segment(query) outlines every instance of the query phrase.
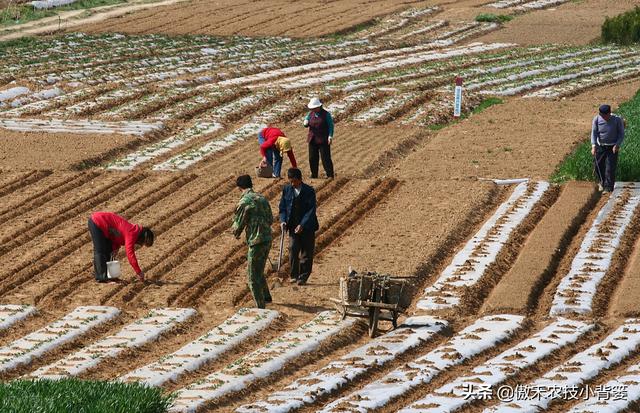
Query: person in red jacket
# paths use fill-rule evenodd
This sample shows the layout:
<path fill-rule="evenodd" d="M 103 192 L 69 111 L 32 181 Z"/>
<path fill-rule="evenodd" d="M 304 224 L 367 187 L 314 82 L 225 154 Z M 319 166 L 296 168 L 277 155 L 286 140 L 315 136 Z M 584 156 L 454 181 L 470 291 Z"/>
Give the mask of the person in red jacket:
<path fill-rule="evenodd" d="M 297 164 L 290 140 L 286 136 L 283 131 L 278 128 L 272 127 L 268 127 L 261 129 L 258 135 L 258 141 L 260 145 L 260 151 L 262 158 L 261 166 L 271 165 L 273 168 L 273 178 L 280 178 L 283 158 L 283 154 L 286 153 L 290 161 L 293 168 L 297 168 Z"/>
<path fill-rule="evenodd" d="M 106 263 L 115 257 L 120 247 L 124 245 L 129 262 L 135 272 L 137 277 L 140 281 L 144 281 L 144 274 L 138 264 L 135 253 L 135 246 L 152 246 L 154 241 L 154 234 L 152 230 L 135 224 L 130 223 L 120 216 L 111 212 L 95 212 L 91 214 L 88 223 L 89 230 L 94 246 L 94 261 L 95 277 L 98 282 L 107 282 L 107 267 Z"/>

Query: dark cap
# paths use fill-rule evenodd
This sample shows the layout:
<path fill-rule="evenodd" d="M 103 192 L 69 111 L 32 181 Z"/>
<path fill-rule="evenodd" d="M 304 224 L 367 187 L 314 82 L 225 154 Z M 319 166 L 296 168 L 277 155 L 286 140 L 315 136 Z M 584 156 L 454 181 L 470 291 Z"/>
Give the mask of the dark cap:
<path fill-rule="evenodd" d="M 610 105 L 604 104 L 599 106 L 599 113 L 603 115 L 606 115 L 611 113 L 611 109 Z"/>
<path fill-rule="evenodd" d="M 252 188 L 252 181 L 250 176 L 248 175 L 242 175 L 237 177 L 236 181 L 236 185 L 241 188 L 244 189 Z"/>

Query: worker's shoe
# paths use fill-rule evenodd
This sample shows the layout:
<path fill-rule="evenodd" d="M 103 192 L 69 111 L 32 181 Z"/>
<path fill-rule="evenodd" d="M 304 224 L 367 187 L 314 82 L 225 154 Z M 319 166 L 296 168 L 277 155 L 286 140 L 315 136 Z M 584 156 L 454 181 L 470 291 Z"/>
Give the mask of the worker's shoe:
<path fill-rule="evenodd" d="M 298 282 L 298 278 L 293 278 L 293 277 L 289 279 L 290 283 L 296 283 Z"/>
<path fill-rule="evenodd" d="M 272 303 L 273 301 L 272 297 L 270 295 L 269 297 L 265 297 L 264 301 L 266 302 L 264 303 Z"/>
<path fill-rule="evenodd" d="M 603 192 L 604 188 L 602 184 L 598 184 L 598 190 L 599 192 Z"/>
<path fill-rule="evenodd" d="M 297 282 L 297 285 L 301 286 L 306 284 L 308 279 L 309 275 L 305 275 L 307 276 L 300 276 Z"/>

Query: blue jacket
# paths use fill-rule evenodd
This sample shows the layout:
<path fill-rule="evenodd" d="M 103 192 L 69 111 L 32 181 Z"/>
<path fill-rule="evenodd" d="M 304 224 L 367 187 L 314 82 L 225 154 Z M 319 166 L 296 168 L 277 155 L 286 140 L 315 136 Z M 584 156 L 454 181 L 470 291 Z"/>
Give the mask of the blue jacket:
<path fill-rule="evenodd" d="M 302 183 L 301 191 L 299 197 L 301 197 L 302 213 L 302 218 L 300 224 L 305 231 L 315 232 L 319 229 L 319 225 L 316 214 L 316 194 L 314 189 L 309 185 Z M 283 189 L 283 191 L 279 206 L 280 222 L 288 223 L 290 216 L 291 216 L 295 194 L 293 186 L 288 183 Z"/>

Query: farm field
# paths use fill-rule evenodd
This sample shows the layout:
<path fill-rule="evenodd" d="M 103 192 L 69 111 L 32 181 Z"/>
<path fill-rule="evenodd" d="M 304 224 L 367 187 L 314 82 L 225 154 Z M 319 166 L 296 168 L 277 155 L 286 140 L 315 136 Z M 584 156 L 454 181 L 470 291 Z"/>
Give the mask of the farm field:
<path fill-rule="evenodd" d="M 0 331 L 0 380 L 66 377 L 144 383 L 176 396 L 170 412 L 538 412 L 632 412 L 640 398 L 640 331 L 638 294 L 640 182 L 618 182 L 610 195 L 601 194 L 592 182 L 551 183 L 556 168 L 587 136 L 597 106 L 606 101 L 614 108 L 634 98 L 640 87 L 640 48 L 594 44 L 603 16 L 595 11 L 602 1 L 334 1 L 312 18 L 306 11 L 310 3 L 281 1 L 249 2 L 201 2 L 193 0 L 141 11 L 44 36 L 1 44 L 0 91 Z M 253 172 L 259 160 L 256 132 L 267 123 L 282 128 L 290 138 L 305 179 L 317 192 L 319 223 L 313 274 L 305 286 L 291 284 L 267 265 L 267 278 L 274 301 L 264 310 L 256 309 L 246 283 L 247 246 L 233 237 L 229 227 L 241 192 L 235 187 L 236 175 Z M 371 339 L 362 320 L 340 317 L 329 298 L 338 296 L 339 278 L 352 269 L 415 277 L 414 300 L 395 331 L 384 321 L 380 335 Z M 97 284 L 93 278 L 92 246 L 86 225 L 91 211 L 109 210 L 155 230 L 155 246 L 136 252 L 148 281 L 140 283 L 122 255 L 123 277 L 118 283 Z M 332 149 L 336 178 L 309 179 L 304 117 L 309 98 L 319 96 L 337 123 Z M 254 185 L 276 212 L 284 181 L 254 178 Z M 498 399 L 496 390 L 517 385 L 549 390 L 532 398 Z M 453 74 L 464 77 L 463 118 L 453 119 Z M 490 12 L 516 16 L 504 24 L 475 22 L 475 15 Z M 276 221 L 270 259 L 277 261 L 280 229 Z M 550 27 L 536 42 L 536 19 Z M 623 0 L 608 10 L 617 13 L 633 7 Z M 591 24 L 581 32 L 569 32 L 575 22 Z M 575 398 L 573 390 L 592 393 Z M 477 395 L 488 388 L 492 397 Z"/>

